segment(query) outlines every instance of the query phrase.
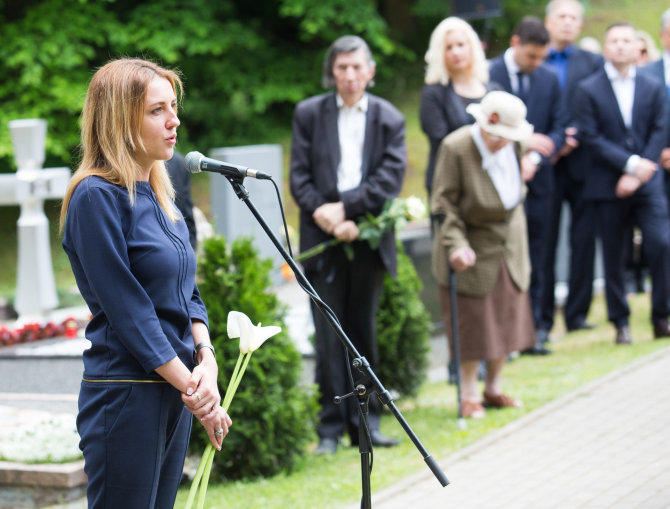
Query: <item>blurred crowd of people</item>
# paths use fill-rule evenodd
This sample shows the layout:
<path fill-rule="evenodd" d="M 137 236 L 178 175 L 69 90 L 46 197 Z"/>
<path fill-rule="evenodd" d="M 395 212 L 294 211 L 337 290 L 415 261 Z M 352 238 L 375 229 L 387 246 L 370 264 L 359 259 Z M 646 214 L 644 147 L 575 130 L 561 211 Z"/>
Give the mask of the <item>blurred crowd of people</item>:
<path fill-rule="evenodd" d="M 448 335 L 452 337 L 449 269 L 458 273 L 456 287 L 463 387 L 462 411 L 465 417 L 483 417 L 486 407 L 517 406 L 522 402 L 503 394 L 500 373 L 511 352 L 539 355 L 551 355 L 548 344 L 555 317 L 556 256 L 562 209 L 569 206 L 569 291 L 562 311 L 567 332 L 594 328 L 587 320 L 592 297 L 596 237 L 602 245 L 608 318 L 616 330 L 615 345 L 631 344 L 626 268 L 632 258 L 644 262 L 651 278 L 651 320 L 655 338 L 670 337 L 670 218 L 667 199 L 670 195 L 670 140 L 668 129 L 670 94 L 670 8 L 660 15 L 662 52 L 658 51 L 652 37 L 625 21 L 609 25 L 601 42 L 592 38 L 580 39 L 585 7 L 577 0 L 553 0 L 547 4 L 545 18 L 526 17 L 515 27 L 507 51 L 487 61 L 479 37 L 467 22 L 454 16 L 444 20 L 434 29 L 425 58 L 427 66 L 420 110 L 421 126 L 431 145 L 426 175 L 434 240 L 433 269 L 437 279 Z M 477 395 L 477 365 L 486 364 L 484 395 Z M 642 255 L 632 247 L 633 232 L 642 239 Z"/>

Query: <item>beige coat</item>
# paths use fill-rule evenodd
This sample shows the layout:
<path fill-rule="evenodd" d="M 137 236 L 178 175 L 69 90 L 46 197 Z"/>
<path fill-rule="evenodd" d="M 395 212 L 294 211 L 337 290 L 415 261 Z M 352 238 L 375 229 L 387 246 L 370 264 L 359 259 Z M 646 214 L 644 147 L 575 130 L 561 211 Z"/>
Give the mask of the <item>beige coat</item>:
<path fill-rule="evenodd" d="M 444 221 L 436 227 L 433 248 L 432 267 L 439 284 L 448 288 L 448 258 L 457 248 L 466 247 L 473 249 L 477 257 L 475 265 L 458 274 L 457 281 L 457 291 L 461 294 L 482 298 L 491 292 L 499 274 L 501 259 L 505 261 L 512 280 L 521 291 L 527 290 L 530 282 L 530 262 L 529 258 L 526 220 L 522 201 L 512 210 L 506 211 L 489 175 L 482 167 L 482 158 L 470 132 L 470 126 L 465 126 L 448 135 L 440 145 L 433 183 L 431 201 L 431 211 L 433 215 L 443 215 Z"/>

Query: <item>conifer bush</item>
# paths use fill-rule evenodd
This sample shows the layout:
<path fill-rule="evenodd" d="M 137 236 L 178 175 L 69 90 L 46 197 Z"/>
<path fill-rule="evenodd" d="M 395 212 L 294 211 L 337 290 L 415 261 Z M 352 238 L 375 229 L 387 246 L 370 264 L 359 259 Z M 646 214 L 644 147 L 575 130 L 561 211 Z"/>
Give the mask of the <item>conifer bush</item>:
<path fill-rule="evenodd" d="M 270 272 L 273 261 L 261 258 L 249 238 L 237 239 L 229 245 L 221 235 L 204 240 L 198 271 L 198 284 L 202 298 L 208 310 L 211 340 L 216 351 L 220 373 L 219 386 L 222 398 L 239 353 L 239 341 L 227 337 L 227 315 L 230 310 L 243 312 L 257 324 L 282 326 L 282 332 L 268 340 L 252 357 L 229 411 L 234 422 L 220 452 L 216 453 L 211 476 L 230 479 L 252 478 L 290 471 L 308 443 L 315 440 L 315 425 L 318 408 L 316 389 L 300 387 L 301 357 L 288 335 L 284 320 L 285 309 L 274 294 L 268 291 L 271 285 Z M 200 455 L 208 441 L 202 426 L 194 422 L 191 440 L 191 452 Z"/>
<path fill-rule="evenodd" d="M 431 318 L 419 296 L 422 288 L 422 283 L 409 256 L 404 251 L 402 244 L 398 241 L 397 280 L 386 274 L 377 320 L 379 357 L 380 361 L 376 373 L 380 380 L 388 390 L 394 390 L 404 396 L 416 396 L 419 388 L 425 379 L 428 362 L 429 340 L 432 329 Z"/>

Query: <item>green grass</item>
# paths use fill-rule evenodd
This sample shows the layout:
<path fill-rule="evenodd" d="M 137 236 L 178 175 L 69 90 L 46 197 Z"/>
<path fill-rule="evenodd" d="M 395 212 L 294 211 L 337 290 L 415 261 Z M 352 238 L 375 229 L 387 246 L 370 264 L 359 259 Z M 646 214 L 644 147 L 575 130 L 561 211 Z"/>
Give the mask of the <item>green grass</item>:
<path fill-rule="evenodd" d="M 546 357 L 521 357 L 506 366 L 504 374 L 505 392 L 525 400 L 525 409 L 490 410 L 482 421 L 469 421 L 466 431 L 457 427 L 455 389 L 443 383 L 426 384 L 415 400 L 397 400 L 397 405 L 430 454 L 439 460 L 529 412 L 579 387 L 637 359 L 669 345 L 669 341 L 653 341 L 648 318 L 649 295 L 631 296 L 632 317 L 631 328 L 635 343 L 629 347 L 613 345 L 614 330 L 606 321 L 605 306 L 602 297 L 596 297 L 589 320 L 598 326 L 593 330 L 566 335 L 558 325 L 552 333 L 554 355 Z M 356 449 L 345 447 L 333 457 L 306 456 L 292 474 L 250 482 L 214 484 L 209 488 L 207 505 L 209 509 L 224 508 L 331 508 L 356 503 L 360 495 L 360 457 Z M 404 434 L 391 414 L 384 416 L 382 425 L 384 433 L 403 440 L 398 448 L 375 450 L 372 489 L 374 493 L 410 474 L 427 468 L 418 452 Z M 176 507 L 183 507 L 187 492 L 186 487 L 179 492 Z M 230 414 L 235 419 L 234 404 Z M 225 443 L 221 454 L 225 454 Z"/>

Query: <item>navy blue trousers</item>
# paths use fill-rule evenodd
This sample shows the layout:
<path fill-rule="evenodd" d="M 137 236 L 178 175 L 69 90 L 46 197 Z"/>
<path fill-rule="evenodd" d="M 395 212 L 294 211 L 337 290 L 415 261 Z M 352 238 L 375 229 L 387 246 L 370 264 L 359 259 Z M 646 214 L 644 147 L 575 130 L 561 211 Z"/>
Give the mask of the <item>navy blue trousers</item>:
<path fill-rule="evenodd" d="M 80 445 L 85 461 L 85 471 L 88 477 L 87 497 L 89 509 L 172 509 L 180 481 L 191 428 L 192 416 L 185 408 L 178 391 L 167 383 L 89 382 L 83 380 L 80 391 L 77 427 L 81 438 Z"/>
<path fill-rule="evenodd" d="M 551 194 L 537 196 L 529 192 L 525 201 L 525 209 L 527 220 L 529 251 L 531 266 L 531 279 L 529 292 L 533 317 L 536 329 L 540 327 L 541 322 L 543 298 L 546 290 L 546 284 L 545 280 L 548 248 L 550 241 L 550 230 L 552 199 Z"/>
<path fill-rule="evenodd" d="M 583 198 L 584 182 L 571 178 L 569 168 L 565 165 L 555 167 L 555 188 L 552 204 L 550 230 L 548 241 L 546 270 L 541 319 L 538 328 L 551 330 L 554 324 L 555 302 L 554 298 L 556 253 L 563 202 L 567 201 L 570 207 L 571 219 L 569 230 L 570 253 L 569 264 L 569 292 L 563 311 L 567 328 L 576 327 L 585 322 L 592 301 L 595 257 L 595 221 L 593 211 L 593 202 Z"/>
<path fill-rule="evenodd" d="M 626 291 L 624 281 L 624 252 L 625 234 L 631 221 L 641 229 L 643 237 L 643 253 L 649 263 L 652 285 L 652 322 L 668 318 L 670 314 L 670 224 L 667 201 L 661 189 L 645 189 L 646 193 L 637 192 L 630 198 L 606 201 L 596 201 L 594 206 L 599 235 L 602 241 L 606 283 L 606 296 L 609 320 L 617 327 L 627 325 L 630 312 L 626 299 Z"/>

